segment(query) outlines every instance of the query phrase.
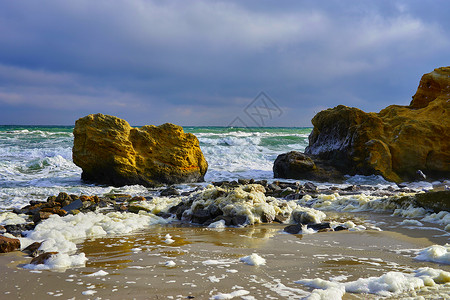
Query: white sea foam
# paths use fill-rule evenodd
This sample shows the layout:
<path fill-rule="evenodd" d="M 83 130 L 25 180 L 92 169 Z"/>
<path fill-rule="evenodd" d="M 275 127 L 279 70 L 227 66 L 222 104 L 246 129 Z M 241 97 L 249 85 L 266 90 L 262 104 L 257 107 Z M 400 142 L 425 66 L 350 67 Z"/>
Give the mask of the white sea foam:
<path fill-rule="evenodd" d="M 250 292 L 246 290 L 239 290 L 229 293 L 219 293 L 216 295 L 212 297 L 212 299 L 219 300 L 221 300 L 232 299 L 232 298 L 244 296 L 249 294 Z"/>
<path fill-rule="evenodd" d="M 427 210 L 421 207 L 416 207 L 411 204 L 401 207 L 396 203 L 395 198 L 413 195 L 416 193 L 400 193 L 394 196 L 375 196 L 361 193 L 354 195 L 340 195 L 337 193 L 327 195 L 325 194 L 320 194 L 314 197 L 310 195 L 306 195 L 301 199 L 296 201 L 300 205 L 307 205 L 319 210 L 327 211 L 332 210 L 346 212 L 378 211 L 381 212 L 391 212 L 395 216 L 399 216 L 407 218 L 421 218 L 421 221 L 439 224 L 445 227 L 445 230 L 450 231 L 450 213 L 446 211 L 442 211 L 438 213 L 431 213 Z M 405 220 L 401 225 L 410 225 L 414 222 L 418 224 L 419 221 L 410 221 Z M 361 227 L 360 229 L 365 229 Z"/>
<path fill-rule="evenodd" d="M 10 212 L 3 212 L 5 213 L 0 213 L 0 225 L 13 225 L 26 223 L 28 219 L 28 216 L 24 214 L 18 214 L 20 215 Z"/>
<path fill-rule="evenodd" d="M 223 265 L 224 266 L 230 265 L 237 262 L 235 261 L 237 260 L 229 259 L 209 259 L 211 260 L 206 260 L 202 262 L 203 265 L 207 265 L 207 266 L 211 265 L 215 265 L 219 266 Z"/>
<path fill-rule="evenodd" d="M 54 215 L 38 224 L 33 231 L 28 232 L 26 238 L 20 238 L 26 243 L 37 241 L 42 243 L 39 249 L 45 252 L 58 252 L 58 254 L 49 259 L 42 268 L 68 268 L 73 266 L 84 265 L 85 259 L 84 253 L 74 254 L 77 250 L 76 243 L 88 238 L 102 237 L 108 235 L 113 235 L 126 234 L 138 229 L 144 228 L 151 225 L 158 224 L 163 224 L 168 221 L 149 213 L 141 212 L 138 214 L 113 212 L 106 214 L 90 212 L 88 213 L 80 213 L 76 215 L 69 215 L 62 217 Z M 30 268 L 41 268 L 38 266 L 32 266 L 26 265 Z"/>
<path fill-rule="evenodd" d="M 450 264 L 450 244 L 446 244 L 445 246 L 438 245 L 434 245 L 421 250 L 415 258 L 416 260 L 433 262 L 446 264 Z"/>
<path fill-rule="evenodd" d="M 374 294 L 385 297 L 392 297 L 400 294 L 406 292 L 414 291 L 429 286 L 433 286 L 437 284 L 444 284 L 450 282 L 450 273 L 442 270 L 429 268 L 420 268 L 411 273 L 393 272 L 389 272 L 378 277 L 360 278 L 356 281 L 344 282 L 336 282 L 324 280 L 318 278 L 314 279 L 304 279 L 295 282 L 297 283 L 317 288 L 322 290 L 314 290 L 311 294 L 309 299 L 341 299 L 345 293 L 365 293 Z"/>
<path fill-rule="evenodd" d="M 172 260 L 165 262 L 165 266 L 170 267 L 175 267 L 176 265 L 177 264 L 173 261 Z"/>
<path fill-rule="evenodd" d="M 215 222 L 214 222 L 209 225 L 208 228 L 217 229 L 224 229 L 226 227 L 225 222 L 224 220 L 220 220 Z"/>
<path fill-rule="evenodd" d="M 164 242 L 168 244 L 171 244 L 175 242 L 175 240 L 173 240 L 171 235 L 170 234 L 166 234 L 165 237 Z"/>
<path fill-rule="evenodd" d="M 99 270 L 99 271 L 89 274 L 85 275 L 87 277 L 94 277 L 105 276 L 109 274 L 109 273 L 103 270 Z"/>
<path fill-rule="evenodd" d="M 62 270 L 74 267 L 84 266 L 87 260 L 87 259 L 84 253 L 74 254 L 76 255 L 71 255 L 64 253 L 59 253 L 49 257 L 44 264 L 27 264 L 23 266 L 25 269 L 38 270 L 44 270 L 55 269 Z"/>
<path fill-rule="evenodd" d="M 407 219 L 403 220 L 400 224 L 400 225 L 409 226 L 423 226 L 423 222 L 422 224 L 420 221 L 412 219 Z"/>
<path fill-rule="evenodd" d="M 240 257 L 240 261 L 245 263 L 249 265 L 256 266 L 264 265 L 266 264 L 266 260 L 262 257 L 255 253 L 252 254 L 241 258 Z"/>

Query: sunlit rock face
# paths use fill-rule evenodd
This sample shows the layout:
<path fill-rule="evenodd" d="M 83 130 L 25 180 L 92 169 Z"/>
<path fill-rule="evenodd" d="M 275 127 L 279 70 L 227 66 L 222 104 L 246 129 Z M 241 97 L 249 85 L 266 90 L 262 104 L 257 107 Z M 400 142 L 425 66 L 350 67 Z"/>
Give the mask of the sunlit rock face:
<path fill-rule="evenodd" d="M 147 125 L 140 128 L 133 128 L 126 121 L 116 117 L 100 114 L 86 116 L 76 121 L 74 131 L 73 162 L 82 169 L 82 179 L 99 184 L 108 184 L 116 186 L 139 184 L 146 186 L 152 186 L 162 183 L 170 184 L 175 183 L 203 181 L 208 165 L 199 146 L 199 141 L 195 136 L 189 133 L 184 133 L 182 127 L 168 123 L 159 126 Z"/>
<path fill-rule="evenodd" d="M 437 179 L 450 177 L 450 66 L 436 69 L 430 73 L 423 75 L 416 93 L 409 106 L 392 105 L 382 110 L 378 113 L 367 113 L 359 109 L 342 105 L 319 112 L 312 120 L 314 128 L 309 137 L 309 144 L 304 153 L 312 158 L 315 162 L 320 161 L 335 168 L 344 174 L 381 175 L 388 180 L 396 182 L 407 181 L 426 178 L 433 178 Z M 297 178 L 302 179 L 301 173 Z"/>

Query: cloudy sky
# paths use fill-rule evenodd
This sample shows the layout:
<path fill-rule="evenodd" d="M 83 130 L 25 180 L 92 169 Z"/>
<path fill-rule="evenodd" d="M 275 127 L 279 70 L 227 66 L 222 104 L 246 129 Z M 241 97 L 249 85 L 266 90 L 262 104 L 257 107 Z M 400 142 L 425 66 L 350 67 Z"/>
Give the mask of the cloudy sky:
<path fill-rule="evenodd" d="M 91 113 L 101 112 L 124 118 L 133 125 L 156 124 L 170 122 L 182 125 L 209 125 L 226 126 L 236 119 L 252 127 L 259 118 L 250 118 L 248 112 L 255 109 L 266 115 L 263 126 L 311 126 L 310 120 L 317 111 L 342 104 L 376 112 L 390 104 L 408 105 L 416 90 L 421 76 L 437 67 L 450 65 L 450 1 L 379 0 L 315 1 L 210 1 L 84 0 L 62 1 L 58 0 L 16 1 L 0 0 L 0 124 L 48 124 L 73 125 L 76 119 Z M 269 98 L 253 100 L 263 91 Z"/>

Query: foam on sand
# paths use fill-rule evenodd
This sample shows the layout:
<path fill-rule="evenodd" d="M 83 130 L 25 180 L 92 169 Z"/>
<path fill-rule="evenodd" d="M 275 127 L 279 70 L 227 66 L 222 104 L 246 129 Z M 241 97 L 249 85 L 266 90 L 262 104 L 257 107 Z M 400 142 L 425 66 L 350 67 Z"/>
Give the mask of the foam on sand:
<path fill-rule="evenodd" d="M 109 235 L 115 235 L 126 234 L 138 229 L 144 228 L 151 225 L 167 223 L 167 221 L 152 214 L 141 211 L 139 214 L 129 213 L 112 212 L 105 214 L 91 212 L 87 213 L 80 213 L 76 215 L 69 215 L 62 217 L 54 215 L 38 224 L 33 231 L 26 232 L 26 238 L 21 238 L 21 243 L 28 244 L 36 241 L 42 243 L 39 250 L 43 252 L 59 252 L 46 261 L 45 265 L 26 265 L 25 268 L 36 269 L 64 269 L 77 266 L 83 266 L 87 260 L 84 253 L 75 254 L 77 250 L 76 243 L 81 242 L 87 238 L 103 237 Z"/>
<path fill-rule="evenodd" d="M 250 292 L 246 290 L 238 290 L 231 293 L 226 294 L 222 293 L 218 293 L 218 294 L 212 297 L 212 299 L 219 300 L 230 299 L 243 296 L 248 295 Z"/>
<path fill-rule="evenodd" d="M 410 204 L 402 205 L 395 200 L 405 196 L 415 195 L 417 193 L 401 193 L 391 196 L 375 196 L 362 193 L 354 195 L 340 195 L 336 193 L 328 195 L 320 194 L 314 197 L 310 195 L 305 195 L 302 199 L 295 201 L 300 205 L 306 205 L 316 209 L 327 211 L 328 210 L 332 210 L 344 212 L 380 211 L 381 212 L 392 212 L 394 216 L 400 216 L 406 218 L 421 218 L 421 221 L 443 225 L 446 231 L 450 231 L 450 213 L 446 211 L 442 211 L 438 213 L 431 213 L 427 210 L 421 207 L 417 207 Z M 400 225 L 412 225 L 407 222 L 413 222 L 413 219 Z"/>
<path fill-rule="evenodd" d="M 262 257 L 255 253 L 252 254 L 241 258 L 240 257 L 240 261 L 245 263 L 249 265 L 256 266 L 264 265 L 266 264 L 266 260 Z"/>
<path fill-rule="evenodd" d="M 165 237 L 165 238 L 164 242 L 168 244 L 171 244 L 175 242 L 175 240 L 173 240 L 171 235 L 170 234 L 166 234 Z"/>
<path fill-rule="evenodd" d="M 318 278 L 314 279 L 304 279 L 295 282 L 297 283 L 316 288 L 311 294 L 308 299 L 341 299 L 346 292 L 351 293 L 365 293 L 374 294 L 385 297 L 392 297 L 405 292 L 411 292 L 429 286 L 433 286 L 437 284 L 444 284 L 450 282 L 450 273 L 442 270 L 429 268 L 420 268 L 411 273 L 393 272 L 389 272 L 378 277 L 361 278 L 355 281 L 345 282 L 336 282 L 324 280 Z"/>
<path fill-rule="evenodd" d="M 108 272 L 101 270 L 97 271 L 97 272 L 85 275 L 87 277 L 94 277 L 105 276 L 109 274 Z"/>
<path fill-rule="evenodd" d="M 416 260 L 433 262 L 446 264 L 450 264 L 450 244 L 446 244 L 445 246 L 438 245 L 434 245 L 421 250 L 415 258 Z"/>

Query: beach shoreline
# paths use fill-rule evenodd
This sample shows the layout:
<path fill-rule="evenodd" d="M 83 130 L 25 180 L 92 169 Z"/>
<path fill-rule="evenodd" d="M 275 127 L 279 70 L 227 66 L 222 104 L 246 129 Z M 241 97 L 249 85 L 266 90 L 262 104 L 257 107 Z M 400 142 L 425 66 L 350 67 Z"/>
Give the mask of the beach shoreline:
<path fill-rule="evenodd" d="M 389 272 L 402 272 L 408 274 L 420 268 L 427 267 L 439 269 L 450 272 L 450 266 L 414 260 L 416 251 L 437 243 L 446 243 L 447 237 L 429 237 L 420 232 L 395 226 L 402 218 L 395 219 L 385 214 L 356 214 L 359 219 L 367 225 L 367 220 L 383 227 L 383 231 L 373 230 L 360 231 L 328 232 L 300 235 L 283 234 L 283 224 L 261 224 L 240 228 L 210 229 L 197 226 L 176 224 L 153 226 L 127 235 L 90 239 L 78 244 L 79 251 L 85 252 L 88 259 L 85 267 L 68 269 L 62 272 L 44 270 L 40 271 L 23 269 L 20 264 L 24 264 L 27 258 L 17 253 L 2 255 L 2 271 L 4 275 L 0 282 L 3 299 L 29 299 L 33 297 L 48 299 L 59 297 L 66 299 L 133 299 L 187 299 L 191 297 L 198 299 L 212 299 L 220 293 L 227 294 L 238 291 L 247 291 L 247 296 L 252 296 L 256 299 L 296 299 L 307 296 L 313 289 L 294 282 L 305 278 L 319 278 L 325 280 L 339 277 L 345 281 L 380 276 Z M 450 292 L 450 284 L 439 284 L 432 289 L 413 291 L 396 295 L 402 297 L 424 295 L 429 297 Z M 240 258 L 256 253 L 267 261 L 264 265 L 254 266 L 243 263 Z M 376 298 L 377 295 L 346 293 L 343 299 Z M 340 213 L 340 217 L 355 220 L 355 214 Z M 166 244 L 165 237 L 169 233 L 174 240 L 173 244 Z M 100 274 L 92 277 L 87 275 Z"/>

